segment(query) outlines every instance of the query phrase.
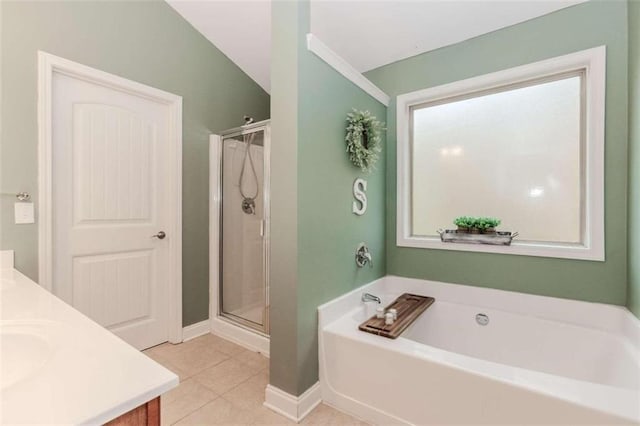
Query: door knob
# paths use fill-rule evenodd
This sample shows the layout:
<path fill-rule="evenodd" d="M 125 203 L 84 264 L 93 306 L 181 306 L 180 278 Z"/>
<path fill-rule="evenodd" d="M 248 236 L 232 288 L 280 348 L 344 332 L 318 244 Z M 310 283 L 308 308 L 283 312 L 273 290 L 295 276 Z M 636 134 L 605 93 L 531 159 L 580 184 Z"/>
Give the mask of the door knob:
<path fill-rule="evenodd" d="M 152 238 L 164 239 L 166 237 L 166 233 L 163 231 L 159 231 L 156 235 L 152 235 Z"/>

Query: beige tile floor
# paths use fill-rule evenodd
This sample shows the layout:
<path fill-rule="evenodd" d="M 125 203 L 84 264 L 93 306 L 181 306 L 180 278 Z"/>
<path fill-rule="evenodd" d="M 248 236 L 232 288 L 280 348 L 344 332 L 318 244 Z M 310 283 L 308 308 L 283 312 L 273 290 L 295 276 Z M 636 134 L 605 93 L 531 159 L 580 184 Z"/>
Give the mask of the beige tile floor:
<path fill-rule="evenodd" d="M 178 345 L 164 344 L 148 349 L 144 353 L 180 376 L 180 385 L 161 397 L 161 419 L 163 425 L 279 425 L 294 424 L 290 420 L 264 407 L 264 393 L 269 377 L 267 358 L 214 335 L 208 334 Z M 351 425 L 362 425 L 366 424 L 350 416 L 321 403 L 301 423 L 306 424 Z"/>

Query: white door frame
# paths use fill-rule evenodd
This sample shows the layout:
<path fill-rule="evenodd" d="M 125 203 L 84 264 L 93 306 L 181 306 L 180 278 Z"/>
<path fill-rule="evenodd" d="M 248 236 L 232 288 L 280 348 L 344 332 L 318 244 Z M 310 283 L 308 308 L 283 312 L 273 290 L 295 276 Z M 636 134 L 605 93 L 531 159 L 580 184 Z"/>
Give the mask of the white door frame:
<path fill-rule="evenodd" d="M 168 233 L 173 237 L 168 241 L 171 261 L 170 265 L 169 296 L 169 342 L 174 343 L 182 343 L 182 97 L 83 65 L 42 51 L 38 51 L 38 183 L 39 223 L 38 228 L 39 284 L 52 293 L 53 287 L 53 207 L 52 202 L 53 180 L 52 131 L 52 85 L 54 72 L 59 73 L 105 87 L 148 99 L 170 106 L 170 140 L 174 142 L 169 148 L 172 161 L 169 167 L 169 173 L 173 176 L 172 183 L 167 191 L 172 200 L 176 200 L 175 209 L 167 212 L 170 222 Z"/>

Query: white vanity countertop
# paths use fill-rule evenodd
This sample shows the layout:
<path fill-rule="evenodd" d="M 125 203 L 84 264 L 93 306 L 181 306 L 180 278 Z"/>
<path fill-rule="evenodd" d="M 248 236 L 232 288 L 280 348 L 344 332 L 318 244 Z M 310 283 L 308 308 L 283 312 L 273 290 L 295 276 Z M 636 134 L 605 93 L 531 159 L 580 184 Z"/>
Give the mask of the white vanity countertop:
<path fill-rule="evenodd" d="M 0 274 L 0 424 L 101 424 L 115 418 L 177 386 L 178 377 L 53 295 L 14 269 L 1 269 Z"/>

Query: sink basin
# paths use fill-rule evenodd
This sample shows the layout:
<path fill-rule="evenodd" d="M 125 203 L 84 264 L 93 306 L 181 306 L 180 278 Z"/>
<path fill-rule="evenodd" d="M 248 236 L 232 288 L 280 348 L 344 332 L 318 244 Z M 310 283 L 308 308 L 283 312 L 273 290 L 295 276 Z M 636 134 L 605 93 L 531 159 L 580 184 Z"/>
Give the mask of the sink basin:
<path fill-rule="evenodd" d="M 50 359 L 52 352 L 52 347 L 47 336 L 47 321 L 0 321 L 0 389 L 3 390 L 32 376 Z"/>

